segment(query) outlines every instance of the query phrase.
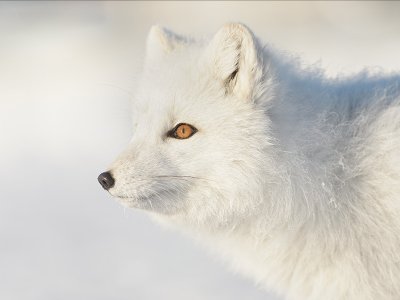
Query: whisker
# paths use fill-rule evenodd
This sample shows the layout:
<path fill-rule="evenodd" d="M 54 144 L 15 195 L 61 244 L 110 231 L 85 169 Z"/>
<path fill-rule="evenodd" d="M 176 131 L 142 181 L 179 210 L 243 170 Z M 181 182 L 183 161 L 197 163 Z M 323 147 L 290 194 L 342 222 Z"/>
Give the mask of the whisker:
<path fill-rule="evenodd" d="M 209 181 L 213 181 L 212 180 L 200 177 L 195 176 L 179 175 L 157 175 L 159 176 L 154 176 L 151 178 L 184 178 L 197 179 Z"/>
<path fill-rule="evenodd" d="M 103 83 L 99 83 L 99 85 L 107 86 L 115 88 L 127 94 L 128 96 L 133 97 L 133 95 L 132 91 L 130 91 L 122 87 L 115 84 L 106 82 L 101 82 Z"/>
<path fill-rule="evenodd" d="M 158 179 L 162 180 L 173 179 L 184 180 L 189 181 L 193 179 L 202 180 L 212 182 L 214 181 L 212 180 L 200 177 L 194 176 L 188 176 L 168 175 L 160 175 L 158 176 L 154 176 L 144 177 L 140 178 L 140 177 L 131 178 L 131 180 L 125 182 L 125 184 L 128 184 L 140 181 L 148 181 L 154 179 Z"/>

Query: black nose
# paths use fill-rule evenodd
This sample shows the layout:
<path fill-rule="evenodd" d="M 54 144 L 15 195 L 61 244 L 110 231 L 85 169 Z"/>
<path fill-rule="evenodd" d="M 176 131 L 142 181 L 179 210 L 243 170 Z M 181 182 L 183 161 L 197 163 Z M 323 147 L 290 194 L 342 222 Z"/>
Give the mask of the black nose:
<path fill-rule="evenodd" d="M 99 182 L 105 190 L 107 190 L 113 187 L 115 182 L 115 181 L 110 172 L 103 172 L 98 176 L 98 180 Z"/>

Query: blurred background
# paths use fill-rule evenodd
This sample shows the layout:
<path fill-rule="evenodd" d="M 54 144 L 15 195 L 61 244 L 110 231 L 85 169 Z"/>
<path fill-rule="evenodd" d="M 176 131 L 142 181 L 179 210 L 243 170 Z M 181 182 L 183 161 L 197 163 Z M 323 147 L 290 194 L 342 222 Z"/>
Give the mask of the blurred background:
<path fill-rule="evenodd" d="M 203 37 L 211 36 L 223 24 L 230 21 L 244 22 L 265 42 L 302 57 L 304 65 L 317 64 L 326 70 L 327 76 L 353 73 L 369 66 L 375 70 L 400 71 L 400 2 L 300 2 L 227 2 L 130 2 L 126 1 L 46 2 L 0 1 L 0 299 L 39 299 L 43 300 L 74 299 L 164 299 L 168 300 L 193 299 L 280 299 L 273 295 L 257 289 L 251 281 L 229 272 L 225 266 L 187 238 L 153 224 L 143 212 L 123 209 L 102 190 L 96 178 L 125 146 L 130 138 L 130 99 L 142 62 L 146 35 L 151 25 L 160 24 L 180 33 Z"/>

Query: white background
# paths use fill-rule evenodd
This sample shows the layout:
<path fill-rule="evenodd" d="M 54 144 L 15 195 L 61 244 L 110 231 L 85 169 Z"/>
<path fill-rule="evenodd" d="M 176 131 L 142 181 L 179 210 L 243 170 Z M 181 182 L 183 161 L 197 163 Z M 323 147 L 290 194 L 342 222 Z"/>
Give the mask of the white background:
<path fill-rule="evenodd" d="M 400 2 L 394 2 L 102 2 L 11 2 L 0 2 L 0 299 L 38 299 L 42 300 L 75 299 L 164 299 L 168 300 L 193 299 L 277 299 L 256 288 L 251 281 L 230 273 L 227 268 L 186 237 L 163 229 L 152 223 L 144 213 L 121 208 L 103 191 L 96 178 L 129 141 L 130 127 L 129 101 L 142 60 L 146 34 L 151 24 L 162 24 L 177 32 L 201 37 L 210 36 L 226 21 L 239 21 L 245 23 L 265 42 L 302 57 L 304 64 L 318 64 L 325 69 L 328 76 L 352 73 L 370 65 L 376 72 L 381 67 L 387 71 L 400 70 Z"/>

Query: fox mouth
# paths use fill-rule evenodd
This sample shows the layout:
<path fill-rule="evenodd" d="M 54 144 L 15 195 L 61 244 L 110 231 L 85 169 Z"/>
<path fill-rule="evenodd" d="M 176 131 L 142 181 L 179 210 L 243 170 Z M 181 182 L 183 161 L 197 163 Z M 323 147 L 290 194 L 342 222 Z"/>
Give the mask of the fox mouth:
<path fill-rule="evenodd" d="M 130 208 L 138 209 L 148 211 L 165 214 L 173 214 L 182 203 L 179 199 L 179 194 L 177 190 L 169 189 L 171 190 L 154 191 L 147 193 L 136 193 L 131 195 L 127 194 L 111 194 L 121 205 Z"/>
<path fill-rule="evenodd" d="M 118 202 L 125 207 L 148 210 L 165 214 L 171 214 L 185 206 L 185 196 L 192 186 L 193 181 L 196 179 L 201 179 L 203 178 L 192 176 L 177 176 L 165 175 L 163 176 L 154 176 L 147 178 L 137 178 L 134 180 L 124 180 L 115 186 L 108 190 L 109 194 Z"/>
<path fill-rule="evenodd" d="M 145 179 L 154 181 L 149 184 L 148 183 L 137 185 L 137 183 L 140 183 L 141 178 L 134 181 L 134 185 L 130 187 L 130 182 L 123 184 L 119 187 L 114 187 L 108 191 L 112 196 L 121 199 L 136 201 L 143 201 L 156 199 L 161 200 L 164 198 L 168 198 L 175 197 L 179 194 L 183 193 L 188 190 L 194 180 L 204 179 L 200 177 L 192 176 L 165 175 L 153 176 Z"/>
<path fill-rule="evenodd" d="M 134 195 L 118 194 L 115 195 L 111 194 L 113 197 L 124 200 L 131 200 L 139 202 L 139 201 L 154 200 L 152 199 L 158 200 L 162 200 L 164 197 L 171 196 L 175 195 L 177 193 L 175 191 L 171 189 L 172 190 L 166 190 L 158 192 L 142 193 Z"/>

